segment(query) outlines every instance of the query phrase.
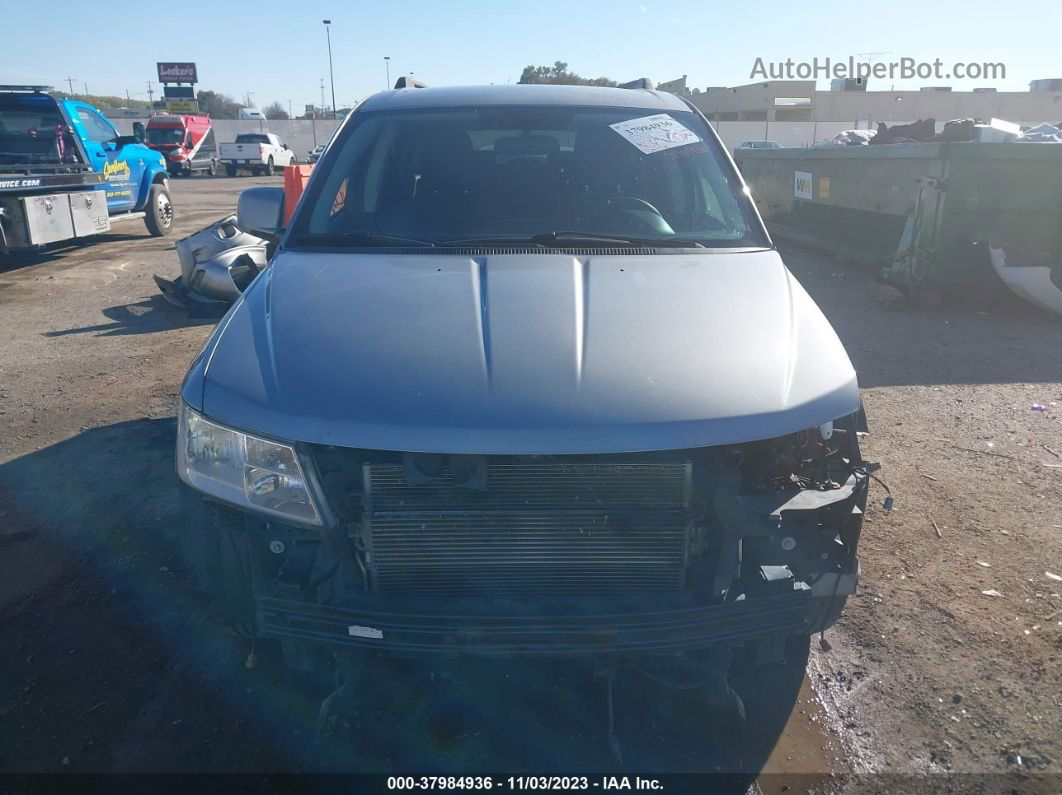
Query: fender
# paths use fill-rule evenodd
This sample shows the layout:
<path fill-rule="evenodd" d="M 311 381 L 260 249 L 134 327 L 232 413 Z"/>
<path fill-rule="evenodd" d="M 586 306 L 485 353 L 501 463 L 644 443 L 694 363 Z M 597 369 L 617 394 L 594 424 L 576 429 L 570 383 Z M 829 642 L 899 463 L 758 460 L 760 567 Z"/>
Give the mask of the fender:
<path fill-rule="evenodd" d="M 135 207 L 135 211 L 143 211 L 147 204 L 150 195 L 151 187 L 155 184 L 162 184 L 168 187 L 168 170 L 165 164 L 152 163 L 145 165 L 145 170 L 143 178 L 139 187 L 138 199 Z"/>

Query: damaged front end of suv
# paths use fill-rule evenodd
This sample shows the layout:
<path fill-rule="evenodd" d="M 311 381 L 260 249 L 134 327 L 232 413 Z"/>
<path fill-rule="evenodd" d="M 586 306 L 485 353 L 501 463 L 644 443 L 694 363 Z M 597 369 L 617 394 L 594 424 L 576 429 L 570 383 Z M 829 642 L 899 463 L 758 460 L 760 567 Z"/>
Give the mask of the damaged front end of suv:
<path fill-rule="evenodd" d="M 286 229 L 281 193 L 273 188 L 251 188 L 239 199 L 238 226 L 277 243 L 275 257 L 237 300 L 192 365 L 181 390 L 177 465 L 187 501 L 184 549 L 202 582 L 248 635 L 280 639 L 287 664 L 302 670 L 377 654 L 447 660 L 464 655 L 592 659 L 596 665 L 707 669 L 721 703 L 734 658 L 744 671 L 777 662 L 835 621 L 858 579 L 857 548 L 871 474 L 858 449 L 865 422 L 854 370 L 833 328 L 775 251 L 735 168 L 706 120 L 680 98 L 650 91 L 557 86 L 512 86 L 470 89 L 406 89 L 371 97 L 348 117 L 325 153 Z"/>
<path fill-rule="evenodd" d="M 231 617 L 265 636 L 280 637 L 293 667 L 307 667 L 317 644 L 408 654 L 591 654 L 609 657 L 673 653 L 718 646 L 749 648 L 757 664 L 779 660 L 789 637 L 821 631 L 834 622 L 859 577 L 856 553 L 870 474 L 858 451 L 863 412 L 780 438 L 716 447 L 634 454 L 548 456 L 406 454 L 322 445 L 284 445 L 216 426 L 185 407 L 180 438 L 182 475 L 198 489 L 211 474 L 201 462 L 223 450 L 233 465 L 231 478 L 214 471 L 212 488 L 229 479 L 233 497 L 261 515 L 191 498 L 186 550 L 207 589 L 224 600 Z"/>

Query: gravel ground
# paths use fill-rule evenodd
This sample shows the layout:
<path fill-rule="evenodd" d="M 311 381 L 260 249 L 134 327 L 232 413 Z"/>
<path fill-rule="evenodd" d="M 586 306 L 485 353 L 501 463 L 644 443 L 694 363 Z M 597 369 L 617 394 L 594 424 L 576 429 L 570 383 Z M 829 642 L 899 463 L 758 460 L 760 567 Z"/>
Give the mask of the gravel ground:
<path fill-rule="evenodd" d="M 177 511 L 171 459 L 179 378 L 211 329 L 212 320 L 190 319 L 161 299 L 150 276 L 178 274 L 173 241 L 232 211 L 238 189 L 280 178 L 197 178 L 172 182 L 179 223 L 174 238 L 150 239 L 134 224 L 92 246 L 75 248 L 34 263 L 0 267 L 0 703 L 0 771 L 96 771 L 349 769 L 349 749 L 312 731 L 321 688 L 267 667 L 243 668 L 246 643 L 220 634 L 209 610 L 188 583 L 171 541 Z M 1009 786 L 1058 792 L 1062 762 L 1062 584 L 1045 575 L 1062 571 L 1062 321 L 1005 297 L 987 315 L 969 310 L 890 313 L 873 300 L 869 276 L 820 255 L 786 250 L 786 260 L 838 329 L 860 374 L 871 431 L 864 448 L 896 500 L 890 514 L 881 509 L 884 487 L 874 487 L 862 543 L 862 586 L 828 639 L 833 650 L 813 652 L 806 689 L 767 767 L 762 790 L 896 788 L 911 775 L 934 774 L 932 786 L 962 790 Z M 429 762 L 458 769 L 478 761 L 548 766 L 557 745 L 603 749 L 598 703 L 565 683 L 586 672 L 487 670 L 505 688 L 521 682 L 522 719 L 498 714 L 493 704 L 467 716 L 472 697 L 458 680 L 444 688 L 442 711 L 425 711 L 426 693 L 413 688 L 391 693 L 365 712 L 366 726 L 406 709 L 395 735 L 423 738 L 423 751 L 362 748 L 379 770 Z M 641 705 L 619 728 L 640 735 L 686 736 L 689 705 Z M 507 747 L 477 724 L 509 722 Z M 679 762 L 697 752 L 671 749 Z M 631 683 L 630 704 L 645 689 Z"/>

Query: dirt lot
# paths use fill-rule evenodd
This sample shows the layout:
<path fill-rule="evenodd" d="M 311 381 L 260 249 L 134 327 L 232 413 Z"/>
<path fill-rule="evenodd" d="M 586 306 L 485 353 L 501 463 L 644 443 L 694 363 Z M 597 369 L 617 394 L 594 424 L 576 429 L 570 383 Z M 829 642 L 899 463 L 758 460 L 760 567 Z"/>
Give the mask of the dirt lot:
<path fill-rule="evenodd" d="M 37 263 L 0 268 L 0 734 L 0 771 L 276 771 L 338 769 L 410 770 L 427 764 L 452 769 L 552 769 L 560 746 L 576 749 L 590 769 L 604 767 L 609 757 L 598 691 L 569 685 L 586 671 L 489 669 L 471 678 L 520 694 L 500 705 L 486 703 L 461 672 L 425 688 L 380 684 L 361 728 L 373 728 L 355 755 L 341 738 L 316 736 L 312 725 L 322 694 L 319 685 L 283 675 L 268 665 L 245 669 L 247 642 L 218 633 L 210 612 L 189 585 L 172 543 L 177 511 L 172 449 L 179 380 L 213 323 L 186 317 L 159 297 L 150 274 L 177 275 L 173 241 L 232 210 L 238 189 L 279 179 L 194 179 L 173 182 L 179 224 L 174 239 L 149 239 L 137 224 L 92 246 L 61 252 Z M 881 509 L 885 489 L 876 485 L 861 548 L 863 586 L 828 639 L 833 650 L 813 652 L 805 693 L 760 781 L 765 791 L 899 785 L 882 774 L 935 774 L 931 784 L 961 790 L 1008 786 L 1057 792 L 1062 786 L 1062 584 L 1046 575 L 1062 571 L 1062 321 L 1006 298 L 990 311 L 888 312 L 874 301 L 867 275 L 817 255 L 789 250 L 786 261 L 836 325 L 858 369 L 872 432 L 864 446 L 896 500 L 891 514 Z M 630 766 L 652 766 L 650 737 L 689 737 L 696 716 L 686 704 L 631 706 L 616 729 L 642 739 L 627 745 Z M 698 749 L 674 747 L 667 753 L 696 766 Z M 640 704 L 633 684 L 628 704 Z"/>

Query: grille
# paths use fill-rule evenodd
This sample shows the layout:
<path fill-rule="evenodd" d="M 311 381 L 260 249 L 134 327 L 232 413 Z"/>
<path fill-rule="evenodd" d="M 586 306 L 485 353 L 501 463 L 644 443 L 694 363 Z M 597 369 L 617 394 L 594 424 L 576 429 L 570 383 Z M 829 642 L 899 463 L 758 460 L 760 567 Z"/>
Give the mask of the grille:
<path fill-rule="evenodd" d="M 433 480 L 409 486 L 403 465 L 364 464 L 366 502 L 363 526 L 368 562 L 378 591 L 463 595 L 498 591 L 513 594 L 569 594 L 676 590 L 682 587 L 690 522 L 688 510 L 690 464 L 592 463 L 487 464 L 486 489 L 474 490 L 460 487 L 447 467 Z"/>

